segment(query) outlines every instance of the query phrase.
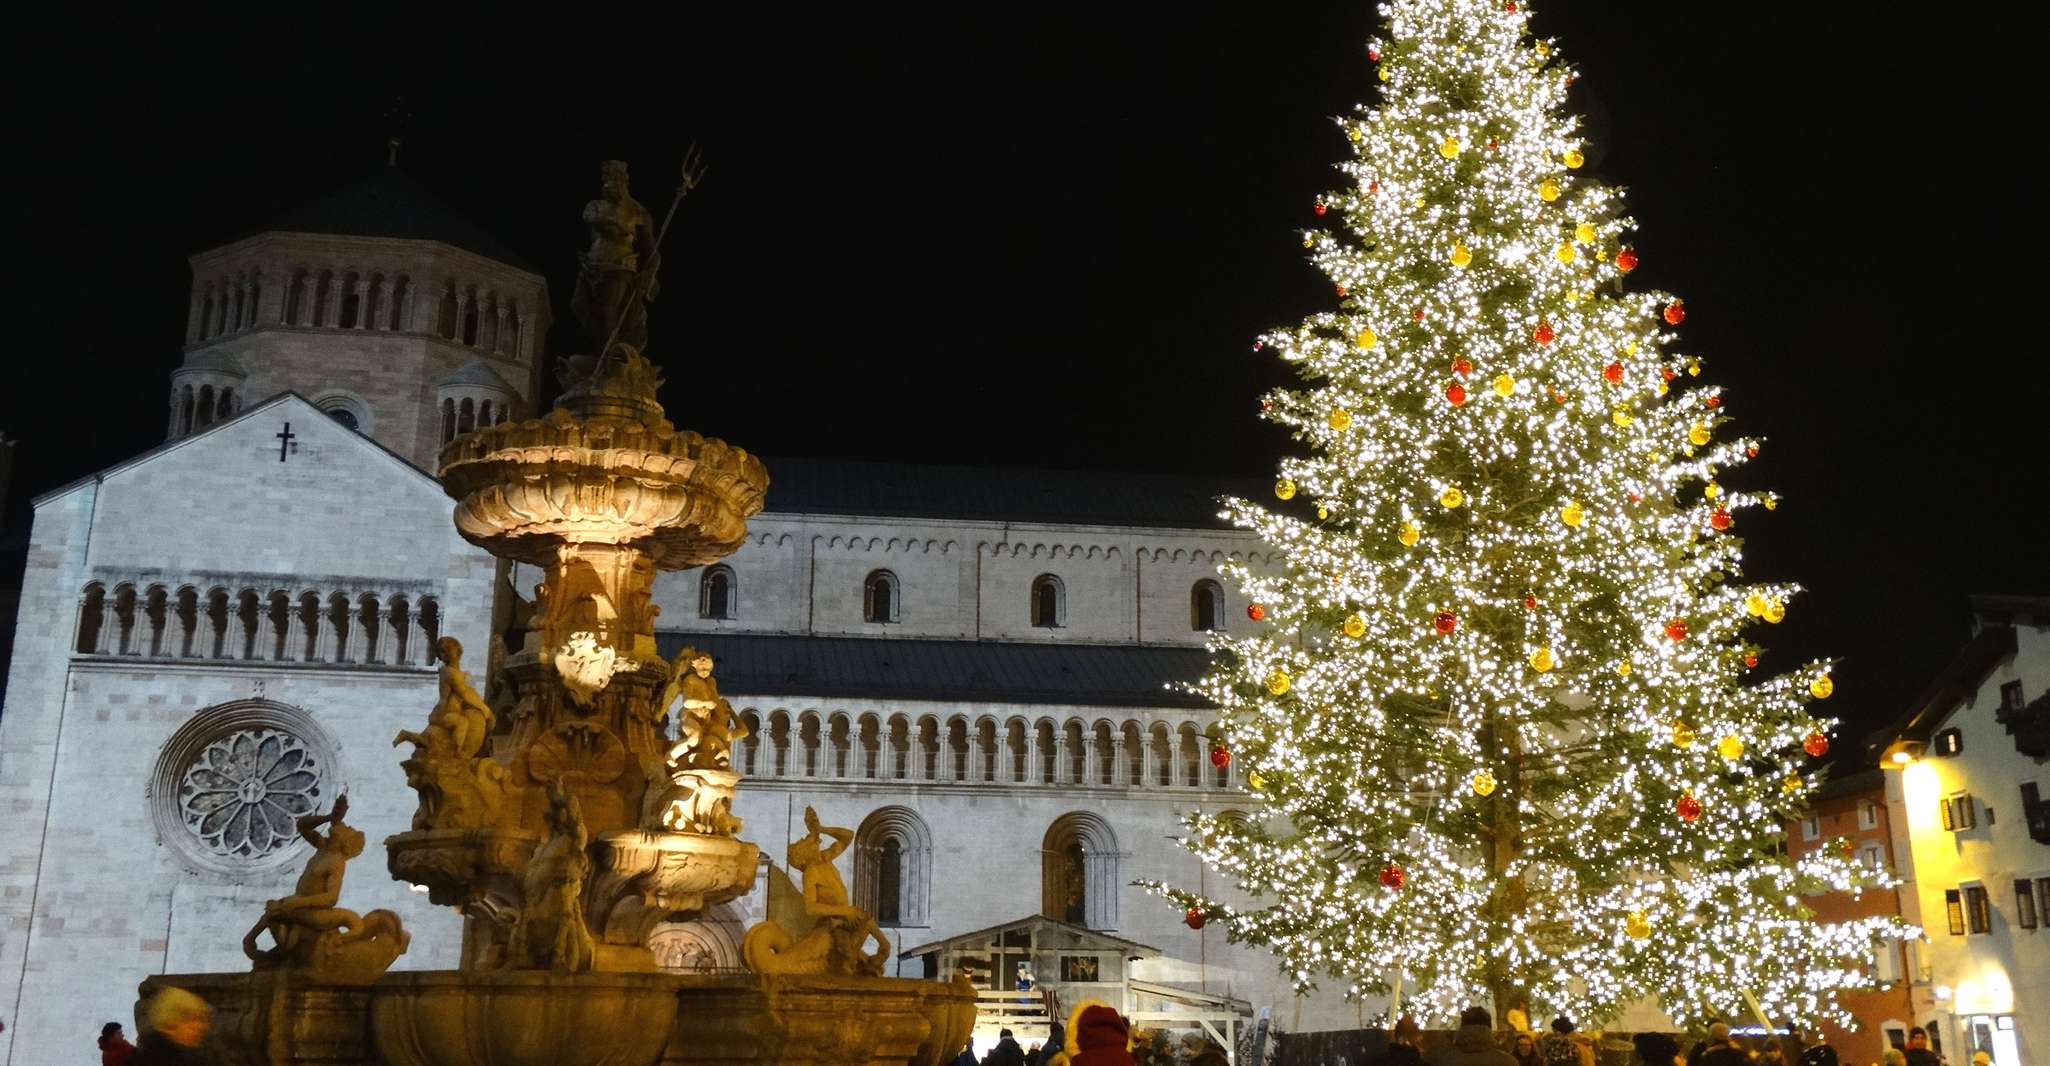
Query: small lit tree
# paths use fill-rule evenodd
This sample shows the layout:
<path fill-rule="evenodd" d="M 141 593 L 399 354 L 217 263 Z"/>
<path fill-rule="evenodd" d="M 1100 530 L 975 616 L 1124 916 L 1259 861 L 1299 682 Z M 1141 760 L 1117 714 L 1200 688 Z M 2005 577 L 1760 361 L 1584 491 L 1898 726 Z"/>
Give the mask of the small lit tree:
<path fill-rule="evenodd" d="M 1833 992 L 1865 982 L 1875 947 L 1904 931 L 1895 919 L 1817 924 L 1802 894 L 1876 884 L 1844 844 L 1795 862 L 1781 848 L 1783 822 L 1802 806 L 1833 723 L 1811 706 L 1832 691 L 1828 662 L 1760 678 L 1750 630 L 1782 620 L 1793 585 L 1740 584 L 1736 516 L 1777 500 L 1718 480 L 1760 447 L 1727 431 L 1730 413 L 1696 361 L 1671 349 L 1685 308 L 1674 296 L 1625 288 L 1636 261 L 1618 192 L 1591 178 L 1564 94 L 1574 76 L 1549 41 L 1529 38 L 1527 8 L 1500 0 L 1395 0 L 1368 54 L 1383 85 L 1383 101 L 1338 122 L 1353 147 L 1345 185 L 1314 204 L 1331 229 L 1304 233 L 1304 245 L 1335 286 L 1337 306 L 1258 342 L 1300 371 L 1303 387 L 1272 393 L 1261 407 L 1309 448 L 1281 465 L 1281 511 L 1229 500 L 1229 514 L 1278 550 L 1272 572 L 1227 566 L 1265 623 L 1249 636 L 1216 638 L 1217 666 L 1200 688 L 1224 710 L 1215 758 L 1237 757 L 1267 819 L 1190 818 L 1188 844 L 1257 903 L 1241 910 L 1164 885 L 1194 924 L 1219 919 L 1233 939 L 1271 947 L 1299 988 L 1336 976 L 1352 994 L 1387 993 L 1400 974 L 1418 1010 L 1440 1020 L 1479 1000 L 1599 1020 L 1648 995 L 1681 1020 L 1729 1012 L 1751 996 L 1773 1017 L 1838 1016 Z"/>

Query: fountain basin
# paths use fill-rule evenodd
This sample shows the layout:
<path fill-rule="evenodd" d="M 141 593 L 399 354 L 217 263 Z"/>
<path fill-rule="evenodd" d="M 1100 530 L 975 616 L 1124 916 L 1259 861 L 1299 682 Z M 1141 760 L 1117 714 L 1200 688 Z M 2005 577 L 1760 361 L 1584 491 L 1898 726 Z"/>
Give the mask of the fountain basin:
<path fill-rule="evenodd" d="M 629 973 L 562 974 L 538 971 L 389 973 L 376 984 L 370 1004 L 371 1035 L 386 1066 L 654 1066 L 670 1038 L 678 1010 L 677 979 L 663 974 Z"/>

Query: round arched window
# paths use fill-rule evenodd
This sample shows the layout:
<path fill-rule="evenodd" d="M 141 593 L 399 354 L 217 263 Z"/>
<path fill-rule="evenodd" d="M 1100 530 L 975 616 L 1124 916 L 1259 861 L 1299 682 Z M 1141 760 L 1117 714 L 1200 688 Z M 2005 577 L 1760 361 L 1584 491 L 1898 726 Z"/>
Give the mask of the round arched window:
<path fill-rule="evenodd" d="M 152 780 L 153 816 L 160 837 L 198 868 L 218 872 L 244 873 L 288 864 L 302 850 L 295 820 L 329 805 L 337 788 L 339 754 L 332 740 L 303 710 L 263 700 L 247 700 L 202 710 L 175 733 L 165 745 Z"/>
<path fill-rule="evenodd" d="M 359 419 L 354 412 L 345 408 L 334 408 L 327 412 L 332 419 L 351 431 L 360 431 Z"/>

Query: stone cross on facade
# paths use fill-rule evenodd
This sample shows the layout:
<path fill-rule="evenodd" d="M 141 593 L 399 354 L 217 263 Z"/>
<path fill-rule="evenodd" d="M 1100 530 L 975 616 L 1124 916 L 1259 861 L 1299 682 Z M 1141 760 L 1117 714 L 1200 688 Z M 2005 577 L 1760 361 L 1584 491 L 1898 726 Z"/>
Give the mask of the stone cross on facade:
<path fill-rule="evenodd" d="M 290 423 L 286 421 L 280 433 L 274 435 L 280 442 L 279 462 L 286 462 L 288 453 L 296 450 L 296 435 L 291 432 Z"/>

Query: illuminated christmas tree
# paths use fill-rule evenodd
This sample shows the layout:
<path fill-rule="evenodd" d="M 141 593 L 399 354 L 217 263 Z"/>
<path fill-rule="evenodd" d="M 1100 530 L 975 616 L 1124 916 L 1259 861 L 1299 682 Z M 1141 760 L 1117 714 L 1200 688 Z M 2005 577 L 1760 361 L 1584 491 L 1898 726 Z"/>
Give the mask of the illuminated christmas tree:
<path fill-rule="evenodd" d="M 1801 894 L 1879 884 L 1842 846 L 1796 862 L 1779 847 L 1784 821 L 1804 803 L 1833 723 L 1813 705 L 1832 690 L 1827 662 L 1759 677 L 1756 631 L 1782 620 L 1795 586 L 1739 583 L 1738 517 L 1777 499 L 1717 480 L 1757 452 L 1694 360 L 1673 348 L 1685 308 L 1673 295 L 1629 291 L 1636 260 L 1618 192 L 1591 177 L 1565 96 L 1574 75 L 1551 42 L 1529 37 L 1527 7 L 1498 0 L 1396 0 L 1368 52 L 1384 96 L 1338 123 L 1353 148 L 1345 187 L 1319 198 L 1304 245 L 1335 286 L 1336 306 L 1257 343 L 1297 368 L 1303 387 L 1270 394 L 1261 408 L 1308 447 L 1281 465 L 1281 511 L 1231 500 L 1228 513 L 1279 551 L 1273 570 L 1227 569 L 1251 601 L 1257 633 L 1217 639 L 1218 666 L 1200 689 L 1223 709 L 1216 759 L 1236 759 L 1266 810 L 1255 819 L 1192 817 L 1188 844 L 1256 901 L 1241 909 L 1162 885 L 1195 925 L 1221 920 L 1234 940 L 1269 946 L 1301 988 L 1335 976 L 1351 994 L 1388 994 L 1400 978 L 1417 1013 L 1442 1021 L 1474 1002 L 1601 1021 L 1648 995 L 1679 1020 L 1734 1013 L 1752 996 L 1772 1018 L 1835 1016 L 1834 990 L 1869 983 L 1874 948 L 1903 931 L 1895 920 L 1816 924 Z"/>

